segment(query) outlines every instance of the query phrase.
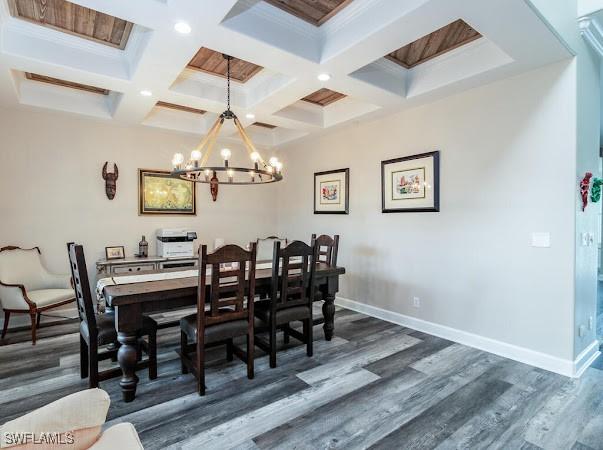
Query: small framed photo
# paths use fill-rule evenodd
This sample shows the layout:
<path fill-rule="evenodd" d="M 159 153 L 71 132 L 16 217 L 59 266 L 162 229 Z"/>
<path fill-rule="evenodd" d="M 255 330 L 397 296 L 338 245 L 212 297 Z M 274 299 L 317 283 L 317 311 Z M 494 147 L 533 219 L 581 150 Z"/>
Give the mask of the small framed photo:
<path fill-rule="evenodd" d="M 120 259 L 124 259 L 125 257 L 125 251 L 124 246 L 112 246 L 110 247 L 105 247 L 106 259 L 109 260 Z"/>
<path fill-rule="evenodd" d="M 349 168 L 343 169 L 314 173 L 314 214 L 348 214 L 349 210 Z"/>
<path fill-rule="evenodd" d="M 426 153 L 382 161 L 381 166 L 382 213 L 405 212 L 439 212 L 439 151 Z"/>

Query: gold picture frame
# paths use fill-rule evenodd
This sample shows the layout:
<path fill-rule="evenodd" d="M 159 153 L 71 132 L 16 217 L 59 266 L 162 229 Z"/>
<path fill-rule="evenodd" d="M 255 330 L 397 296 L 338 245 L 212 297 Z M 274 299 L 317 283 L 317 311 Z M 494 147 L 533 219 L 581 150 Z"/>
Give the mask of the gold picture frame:
<path fill-rule="evenodd" d="M 139 169 L 139 215 L 155 215 L 159 214 L 176 215 L 196 215 L 196 187 L 194 182 L 185 180 L 172 176 L 169 171 L 149 169 Z"/>

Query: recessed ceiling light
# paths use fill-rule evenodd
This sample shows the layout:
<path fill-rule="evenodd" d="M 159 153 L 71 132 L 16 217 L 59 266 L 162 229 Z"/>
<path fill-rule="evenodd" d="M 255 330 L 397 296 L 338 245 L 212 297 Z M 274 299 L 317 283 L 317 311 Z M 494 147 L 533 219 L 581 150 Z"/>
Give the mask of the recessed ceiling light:
<path fill-rule="evenodd" d="M 149 90 L 141 90 L 140 93 L 140 95 L 147 97 L 148 97 L 152 96 L 152 92 Z"/>
<path fill-rule="evenodd" d="M 325 73 L 322 73 L 317 76 L 318 80 L 322 81 L 326 81 L 330 80 L 331 76 L 329 74 Z"/>
<path fill-rule="evenodd" d="M 174 25 L 174 29 L 178 32 L 182 34 L 189 34 L 192 30 L 191 26 L 187 23 L 182 21 L 178 22 Z"/>
<path fill-rule="evenodd" d="M 252 113 L 248 113 L 247 115 L 246 113 L 246 118 L 250 119 L 254 119 L 255 117 L 256 116 Z"/>

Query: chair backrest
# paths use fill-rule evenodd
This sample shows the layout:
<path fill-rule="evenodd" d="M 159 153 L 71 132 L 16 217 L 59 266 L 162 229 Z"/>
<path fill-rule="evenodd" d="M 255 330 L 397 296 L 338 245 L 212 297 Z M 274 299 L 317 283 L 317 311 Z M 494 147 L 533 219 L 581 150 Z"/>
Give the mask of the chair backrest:
<path fill-rule="evenodd" d="M 277 240 L 274 244 L 272 270 L 272 298 L 271 305 L 274 310 L 297 306 L 307 305 L 311 307 L 314 299 L 314 279 L 317 254 L 317 247 L 310 246 L 301 241 L 294 241 L 282 249 L 281 243 Z"/>
<path fill-rule="evenodd" d="M 274 244 L 277 240 L 281 242 L 281 247 L 287 246 L 288 242 L 286 238 L 282 238 L 275 236 L 269 236 L 262 239 L 257 239 L 257 261 L 271 261 L 273 254 Z"/>
<path fill-rule="evenodd" d="M 68 249 L 70 266 L 78 308 L 78 313 L 81 321 L 86 321 L 89 331 L 91 335 L 97 331 L 96 320 L 86 264 L 83 247 L 74 243 L 68 243 Z"/>
<path fill-rule="evenodd" d="M 19 284 L 25 286 L 26 290 L 33 290 L 44 289 L 47 281 L 47 272 L 41 261 L 41 252 L 38 246 L 30 249 L 24 249 L 14 246 L 8 246 L 0 249 L 0 281 L 6 284 Z"/>
<path fill-rule="evenodd" d="M 198 330 L 202 330 L 207 326 L 228 321 L 245 319 L 253 322 L 253 302 L 255 291 L 256 243 L 250 243 L 251 250 L 248 251 L 236 245 L 225 245 L 208 255 L 206 245 L 202 245 L 199 250 L 198 318 Z M 211 269 L 211 284 L 206 287 L 207 271 L 209 265 Z M 206 299 L 209 299 L 209 310 L 205 311 Z M 203 335 L 200 331 L 199 336 Z"/>
<path fill-rule="evenodd" d="M 337 259 L 339 239 L 339 235 L 334 235 L 334 238 L 327 235 L 321 235 L 317 238 L 316 234 L 312 234 L 312 246 L 316 245 L 318 248 L 318 262 L 324 262 L 330 266 L 337 266 Z"/>

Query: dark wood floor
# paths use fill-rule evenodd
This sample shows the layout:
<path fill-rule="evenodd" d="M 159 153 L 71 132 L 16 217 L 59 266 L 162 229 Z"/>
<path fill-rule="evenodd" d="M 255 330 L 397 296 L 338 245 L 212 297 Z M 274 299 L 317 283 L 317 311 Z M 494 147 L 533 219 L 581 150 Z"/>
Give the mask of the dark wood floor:
<path fill-rule="evenodd" d="M 578 380 L 570 379 L 445 340 L 341 309 L 336 317 L 336 338 L 326 343 L 319 327 L 315 329 L 315 357 L 306 357 L 302 346 L 293 343 L 278 354 L 278 368 L 269 369 L 267 357 L 258 352 L 255 380 L 248 380 L 242 362 L 224 362 L 222 349 L 211 350 L 207 377 L 207 396 L 198 397 L 192 375 L 182 375 L 175 350 L 178 342 L 178 330 L 162 330 L 159 342 L 159 378 L 152 382 L 141 372 L 137 400 L 127 404 L 122 402 L 117 378 L 101 384 L 113 399 L 107 423 L 133 422 L 146 448 L 237 449 L 275 448 L 292 449 L 355 448 L 454 449 L 603 449 L 603 369 L 603 362 L 599 361 Z M 0 424 L 85 387 L 78 374 L 78 339 L 76 323 L 66 323 L 57 327 L 41 328 L 38 346 L 29 345 L 26 331 L 14 333 L 9 345 L 0 347 Z"/>

